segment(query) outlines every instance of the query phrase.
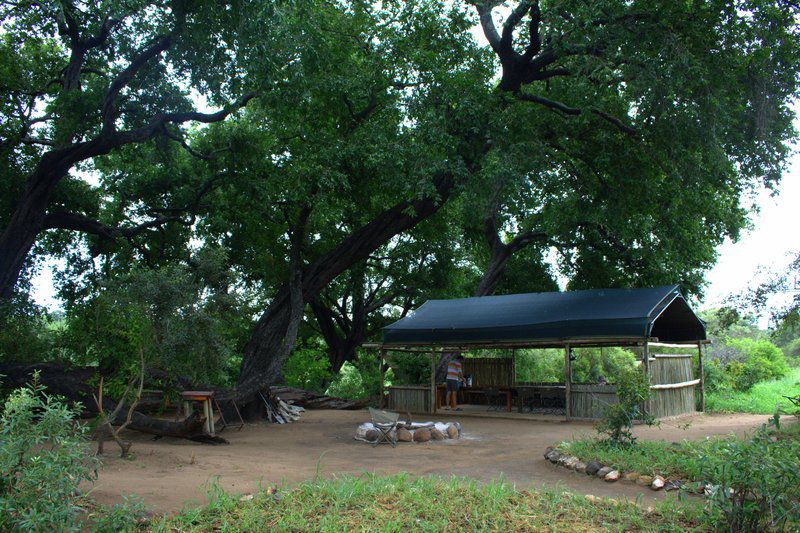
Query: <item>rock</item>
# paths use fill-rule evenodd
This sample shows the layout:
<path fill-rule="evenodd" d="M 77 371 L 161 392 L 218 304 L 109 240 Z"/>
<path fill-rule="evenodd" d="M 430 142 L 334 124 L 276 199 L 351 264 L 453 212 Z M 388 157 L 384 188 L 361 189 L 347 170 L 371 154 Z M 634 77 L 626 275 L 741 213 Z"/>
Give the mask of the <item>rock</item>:
<path fill-rule="evenodd" d="M 397 431 L 397 442 L 412 442 L 413 438 L 413 433 L 407 429 L 403 428 L 399 428 Z"/>
<path fill-rule="evenodd" d="M 588 494 L 584 496 L 589 502 L 596 503 L 601 501 L 601 499 L 593 495 L 589 494 Z"/>
<path fill-rule="evenodd" d="M 623 480 L 635 482 L 639 476 L 638 472 L 631 471 L 630 472 L 626 472 L 623 476 Z"/>
<path fill-rule="evenodd" d="M 654 479 L 650 476 L 644 475 L 640 475 L 636 480 L 637 485 L 648 487 L 650 486 L 653 480 Z"/>
<path fill-rule="evenodd" d="M 683 481 L 679 479 L 671 479 L 665 482 L 664 491 L 669 491 L 678 490 L 684 485 Z"/>
<path fill-rule="evenodd" d="M 438 429 L 434 428 L 430 430 L 432 440 L 444 440 L 446 437 L 444 433 Z"/>
<path fill-rule="evenodd" d="M 453 424 L 456 428 L 458 436 L 459 439 L 462 433 L 462 427 L 460 423 L 458 422 L 453 422 Z"/>
<path fill-rule="evenodd" d="M 374 441 L 378 439 L 379 435 L 379 431 L 375 429 L 371 429 L 366 431 L 365 435 L 365 439 L 369 441 Z"/>
<path fill-rule="evenodd" d="M 599 469 L 600 470 L 603 466 L 599 462 L 595 461 L 591 461 L 587 463 L 586 469 L 585 471 L 587 475 L 595 475 Z"/>
<path fill-rule="evenodd" d="M 585 473 L 587 465 L 584 463 L 580 461 L 578 461 L 575 465 L 574 469 L 576 472 Z"/>
<path fill-rule="evenodd" d="M 651 489 L 657 491 L 662 489 L 665 485 L 665 480 L 663 477 L 659 476 L 655 476 L 650 486 Z"/>
<path fill-rule="evenodd" d="M 544 455 L 545 458 L 547 458 L 548 454 L 556 449 L 552 446 L 548 446 L 545 450 Z"/>
<path fill-rule="evenodd" d="M 446 429 L 446 433 L 449 439 L 457 439 L 459 436 L 459 431 L 453 423 L 447 425 Z"/>
<path fill-rule="evenodd" d="M 416 442 L 427 442 L 431 440 L 431 431 L 426 428 L 420 428 L 415 431 L 412 439 Z"/>
<path fill-rule="evenodd" d="M 564 454 L 560 456 L 558 460 L 558 464 L 564 467 L 568 468 L 573 469 L 576 463 L 579 461 L 578 458 L 573 456 Z"/>
<path fill-rule="evenodd" d="M 597 471 L 595 475 L 600 478 L 604 480 L 605 476 L 613 470 L 611 467 L 602 467 Z"/>
<path fill-rule="evenodd" d="M 608 482 L 614 482 L 620 479 L 621 473 L 617 470 L 613 470 L 609 472 L 604 476 L 604 480 Z"/>
<path fill-rule="evenodd" d="M 553 450 L 548 454 L 547 458 L 549 461 L 553 463 L 557 463 L 561 457 L 561 455 L 558 451 L 554 450 Z"/>

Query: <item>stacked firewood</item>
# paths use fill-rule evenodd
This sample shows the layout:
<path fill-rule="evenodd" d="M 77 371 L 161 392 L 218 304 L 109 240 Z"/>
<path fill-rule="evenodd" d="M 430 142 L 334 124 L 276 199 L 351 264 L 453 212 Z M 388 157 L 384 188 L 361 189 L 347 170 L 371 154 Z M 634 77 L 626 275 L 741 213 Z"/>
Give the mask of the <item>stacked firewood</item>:
<path fill-rule="evenodd" d="M 264 402 L 266 419 L 271 422 L 281 424 L 291 423 L 299 419 L 301 414 L 305 409 L 282 400 L 277 395 L 269 393 L 260 393 L 261 398 Z"/>

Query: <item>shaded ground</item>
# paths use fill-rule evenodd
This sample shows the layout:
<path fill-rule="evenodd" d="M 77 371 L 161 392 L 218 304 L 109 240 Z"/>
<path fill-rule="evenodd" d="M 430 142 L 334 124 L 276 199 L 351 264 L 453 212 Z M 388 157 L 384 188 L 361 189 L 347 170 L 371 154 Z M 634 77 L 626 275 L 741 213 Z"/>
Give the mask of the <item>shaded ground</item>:
<path fill-rule="evenodd" d="M 185 504 L 203 504 L 209 482 L 216 477 L 221 488 L 238 493 L 254 492 L 260 483 L 266 486 L 304 481 L 314 477 L 318 462 L 320 476 L 367 472 L 390 473 L 404 471 L 420 475 L 467 476 L 488 482 L 502 476 L 521 487 L 559 484 L 579 492 L 604 496 L 642 497 L 645 503 L 664 496 L 630 483 L 611 484 L 552 465 L 541 456 L 545 447 L 577 435 L 593 433 L 592 424 L 456 417 L 438 414 L 436 420 L 460 420 L 465 434 L 461 440 L 421 444 L 402 443 L 396 448 L 384 445 L 377 447 L 352 439 L 356 426 L 369 418 L 366 411 L 307 411 L 298 423 L 286 425 L 262 424 L 245 426 L 240 432 L 229 430 L 223 434 L 232 444 L 220 446 L 203 445 L 177 439 L 153 440 L 145 435 L 132 433 L 134 460 L 118 459 L 113 443 L 106 444 L 107 453 L 92 495 L 99 502 L 109 504 L 117 502 L 123 494 L 137 494 L 152 509 L 163 512 L 177 511 Z M 640 438 L 673 441 L 733 433 L 740 436 L 766 421 L 767 416 L 738 414 L 687 417 L 664 421 L 660 428 L 636 428 Z"/>

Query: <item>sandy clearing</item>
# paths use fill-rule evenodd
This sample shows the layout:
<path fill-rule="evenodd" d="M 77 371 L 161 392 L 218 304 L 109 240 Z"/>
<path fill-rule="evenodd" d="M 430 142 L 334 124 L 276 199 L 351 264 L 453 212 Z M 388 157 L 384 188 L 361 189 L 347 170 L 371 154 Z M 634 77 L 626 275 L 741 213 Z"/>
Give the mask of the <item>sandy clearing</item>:
<path fill-rule="evenodd" d="M 91 494 L 99 502 L 109 504 L 119 501 L 122 495 L 133 494 L 143 498 L 148 506 L 157 512 L 173 512 L 185 505 L 201 504 L 205 501 L 208 484 L 215 478 L 224 489 L 237 493 L 253 492 L 259 485 L 294 484 L 314 477 L 318 460 L 321 475 L 409 472 L 418 475 L 468 476 L 484 481 L 496 480 L 501 476 L 521 487 L 562 486 L 583 493 L 605 496 L 620 496 L 647 502 L 664 496 L 629 483 L 611 484 L 552 465 L 541 457 L 545 447 L 574 436 L 593 433 L 591 424 L 518 420 L 436 416 L 437 420 L 460 420 L 466 438 L 456 441 L 376 447 L 352 439 L 356 426 L 369 418 L 366 411 L 307 411 L 299 422 L 290 425 L 252 424 L 239 431 L 229 430 L 222 434 L 231 445 L 209 446 L 178 439 L 153 440 L 147 435 L 132 433 L 134 460 L 124 460 L 116 457 L 114 443 L 107 443 L 103 466 Z M 673 441 L 734 433 L 740 436 L 767 421 L 767 415 L 699 415 L 664 421 L 659 428 L 638 427 L 635 431 L 640 438 Z"/>

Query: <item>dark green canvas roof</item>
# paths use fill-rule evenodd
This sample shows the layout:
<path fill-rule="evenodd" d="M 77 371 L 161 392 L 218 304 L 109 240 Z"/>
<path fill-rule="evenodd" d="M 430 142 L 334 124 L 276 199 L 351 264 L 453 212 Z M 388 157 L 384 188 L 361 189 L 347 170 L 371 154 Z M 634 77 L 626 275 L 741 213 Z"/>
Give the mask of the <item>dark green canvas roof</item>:
<path fill-rule="evenodd" d="M 608 339 L 640 340 L 656 337 L 662 342 L 684 342 L 706 340 L 704 323 L 694 314 L 676 285 L 635 289 L 608 289 L 504 295 L 445 300 L 429 300 L 411 314 L 383 329 L 383 343 L 395 345 L 445 345 L 540 342 L 579 339 L 586 341 Z"/>

